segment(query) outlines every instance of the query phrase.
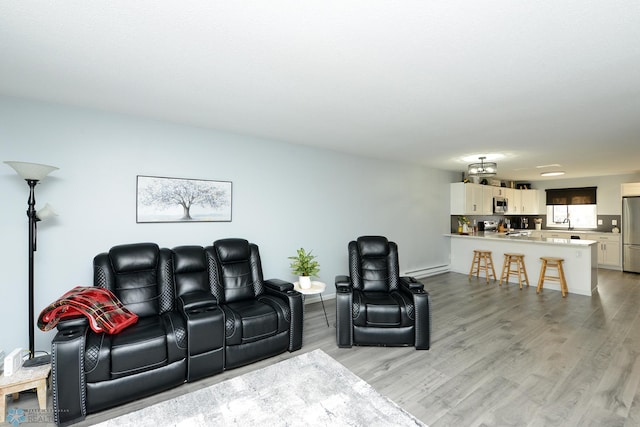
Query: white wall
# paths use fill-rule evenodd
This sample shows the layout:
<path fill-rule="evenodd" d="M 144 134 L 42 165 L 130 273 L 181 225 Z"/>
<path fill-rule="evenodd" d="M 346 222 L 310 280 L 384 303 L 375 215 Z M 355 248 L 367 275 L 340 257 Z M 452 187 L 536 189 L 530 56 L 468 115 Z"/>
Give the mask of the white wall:
<path fill-rule="evenodd" d="M 0 97 L 0 161 L 11 160 L 44 163 L 60 167 L 36 187 L 37 208 L 51 202 L 60 215 L 53 220 L 39 224 L 35 271 L 36 313 L 73 286 L 92 284 L 92 256 L 120 243 L 151 241 L 166 247 L 188 244 L 209 245 L 217 238 L 244 237 L 260 246 L 265 277 L 293 280 L 287 258 L 300 246 L 313 250 L 321 264 L 320 279 L 328 284 L 328 294 L 334 293 L 334 275 L 347 273 L 347 242 L 362 234 L 382 234 L 399 243 L 401 272 L 449 263 L 448 239 L 441 236 L 449 231 L 449 185 L 458 174 L 327 151 L 301 146 L 151 120 Z M 8 166 L 0 163 L 0 192 L 3 206 L 0 210 L 1 264 L 0 298 L 4 303 L 0 315 L 1 330 L 0 349 L 10 350 L 19 346 L 28 348 L 27 307 L 27 208 L 28 186 Z M 136 175 L 148 175 L 233 181 L 233 221 L 229 223 L 188 223 L 136 224 Z M 44 333 L 36 330 L 36 350 L 48 350 L 53 332 Z"/>

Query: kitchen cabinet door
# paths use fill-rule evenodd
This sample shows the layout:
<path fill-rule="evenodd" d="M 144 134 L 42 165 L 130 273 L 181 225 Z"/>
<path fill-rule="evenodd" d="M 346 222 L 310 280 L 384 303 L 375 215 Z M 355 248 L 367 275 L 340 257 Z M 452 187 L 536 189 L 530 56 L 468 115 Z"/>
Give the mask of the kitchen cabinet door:
<path fill-rule="evenodd" d="M 484 185 L 469 183 L 452 183 L 450 186 L 450 211 L 451 215 L 478 215 L 483 214 L 484 198 Z"/>
<path fill-rule="evenodd" d="M 608 267 L 617 269 L 621 268 L 621 246 L 620 235 L 590 234 L 587 239 L 598 241 L 598 265 L 606 268 Z"/>
<path fill-rule="evenodd" d="M 543 232 L 542 233 L 542 237 L 545 238 L 559 238 L 566 239 L 571 237 L 565 233 L 561 232 L 545 231 Z"/>
<path fill-rule="evenodd" d="M 493 186 L 491 187 L 493 190 L 493 196 L 496 197 L 508 197 L 507 190 L 509 190 L 508 188 L 502 187 Z"/>
<path fill-rule="evenodd" d="M 629 196 L 640 196 L 640 183 L 624 183 L 622 184 L 621 185 L 621 195 L 622 197 Z"/>
<path fill-rule="evenodd" d="M 521 190 L 513 189 L 507 189 L 508 203 L 508 214 L 522 214 L 521 203 Z"/>
<path fill-rule="evenodd" d="M 491 186 L 481 185 L 482 189 L 482 206 L 480 212 L 484 215 L 493 215 L 493 203 L 494 191 Z"/>
<path fill-rule="evenodd" d="M 539 204 L 539 197 L 540 191 L 538 190 L 528 189 L 530 190 L 516 190 L 520 192 L 521 204 L 521 209 L 520 213 L 526 215 L 540 215 Z"/>

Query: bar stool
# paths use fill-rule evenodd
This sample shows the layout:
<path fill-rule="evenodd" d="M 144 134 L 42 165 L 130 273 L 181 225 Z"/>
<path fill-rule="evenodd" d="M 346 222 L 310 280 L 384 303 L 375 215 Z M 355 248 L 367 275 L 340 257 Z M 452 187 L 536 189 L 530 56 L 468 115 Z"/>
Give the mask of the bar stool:
<path fill-rule="evenodd" d="M 524 262 L 524 254 L 514 253 L 505 253 L 503 267 L 499 284 L 501 286 L 504 279 L 508 284 L 509 276 L 513 275 L 517 275 L 520 289 L 523 289 L 522 283 L 523 281 L 523 277 L 526 284 L 529 288 L 529 282 L 527 273 L 526 268 Z"/>
<path fill-rule="evenodd" d="M 560 282 L 562 297 L 566 297 L 567 292 L 568 294 L 568 289 L 563 269 L 563 264 L 564 259 L 555 257 L 541 257 L 542 263 L 539 280 L 537 286 L 536 293 L 542 292 L 543 285 L 545 280 L 555 281 Z M 558 276 L 550 276 L 546 275 L 547 268 L 553 268 L 557 269 Z"/>
<path fill-rule="evenodd" d="M 488 250 L 474 250 L 474 256 L 469 274 L 469 280 L 475 272 L 476 277 L 480 278 L 480 271 L 484 270 L 487 283 L 489 282 L 489 276 L 491 272 L 493 276 L 493 280 L 496 280 L 496 276 L 493 262 L 492 257 L 492 252 Z"/>

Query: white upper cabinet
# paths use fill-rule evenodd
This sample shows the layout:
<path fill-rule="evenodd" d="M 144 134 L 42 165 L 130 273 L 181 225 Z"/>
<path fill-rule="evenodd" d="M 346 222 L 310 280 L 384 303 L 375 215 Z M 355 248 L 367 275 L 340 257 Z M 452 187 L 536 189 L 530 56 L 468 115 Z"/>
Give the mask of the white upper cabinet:
<path fill-rule="evenodd" d="M 469 183 L 463 183 L 459 182 L 450 184 L 450 211 L 451 215 L 493 215 L 493 197 L 505 197 L 508 201 L 507 210 L 506 215 L 539 215 L 539 190 L 520 190 L 509 188 Z"/>
<path fill-rule="evenodd" d="M 493 214 L 493 199 L 494 195 L 493 190 L 490 186 L 485 185 L 481 185 L 483 188 L 483 205 L 481 211 L 483 215 L 489 215 Z"/>
<path fill-rule="evenodd" d="M 520 193 L 521 203 L 520 202 L 521 209 L 519 213 L 525 215 L 539 215 L 540 213 L 539 203 L 540 197 L 540 191 L 538 190 L 528 189 L 530 190 L 515 190 Z"/>
<path fill-rule="evenodd" d="M 482 215 L 491 214 L 493 209 L 493 190 L 489 186 L 477 184 L 460 182 L 450 184 L 450 211 L 451 215 Z"/>
<path fill-rule="evenodd" d="M 498 187 L 494 186 L 490 188 L 494 189 L 493 190 L 493 196 L 496 197 L 508 197 L 508 193 L 506 192 L 510 189 L 503 187 Z"/>
<path fill-rule="evenodd" d="M 520 196 L 521 191 L 516 189 L 506 189 L 507 196 L 508 200 L 507 209 L 508 209 L 507 214 L 511 215 L 522 214 L 521 198 L 521 194 Z"/>
<path fill-rule="evenodd" d="M 624 183 L 622 184 L 621 185 L 621 195 L 622 197 L 629 196 L 640 196 L 640 183 Z"/>

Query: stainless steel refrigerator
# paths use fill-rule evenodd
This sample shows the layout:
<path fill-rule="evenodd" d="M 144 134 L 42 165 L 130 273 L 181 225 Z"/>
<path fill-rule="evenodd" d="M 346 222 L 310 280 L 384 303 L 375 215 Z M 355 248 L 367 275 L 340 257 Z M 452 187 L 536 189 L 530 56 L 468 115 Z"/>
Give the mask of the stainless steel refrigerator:
<path fill-rule="evenodd" d="M 623 270 L 626 271 L 640 273 L 640 196 L 634 197 L 623 197 L 622 216 L 623 248 Z"/>

